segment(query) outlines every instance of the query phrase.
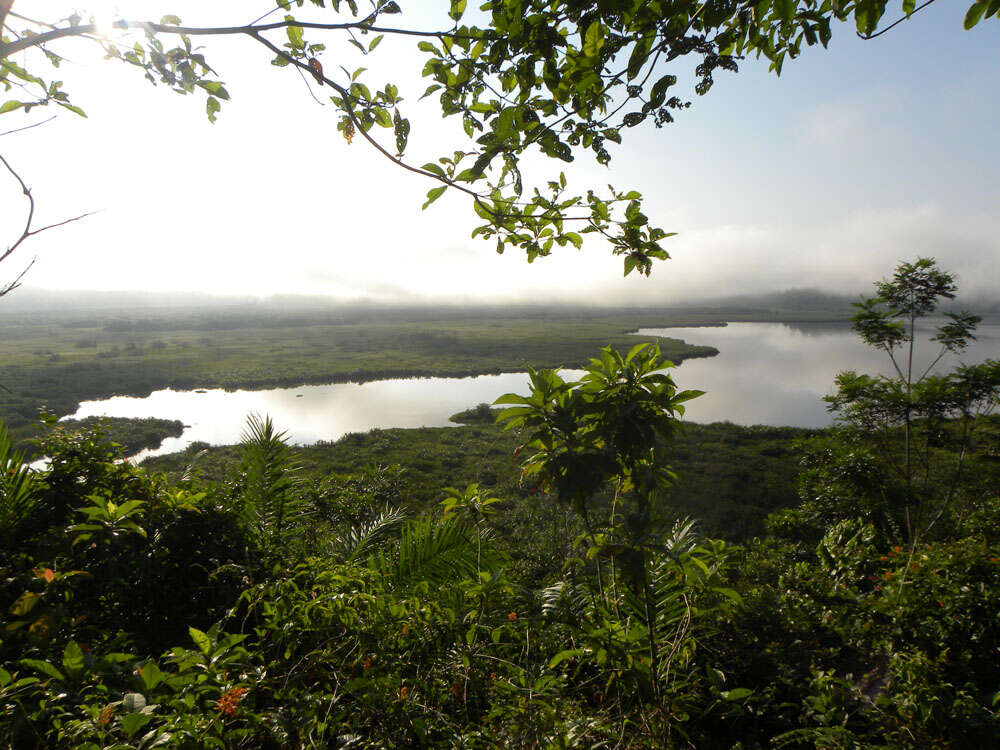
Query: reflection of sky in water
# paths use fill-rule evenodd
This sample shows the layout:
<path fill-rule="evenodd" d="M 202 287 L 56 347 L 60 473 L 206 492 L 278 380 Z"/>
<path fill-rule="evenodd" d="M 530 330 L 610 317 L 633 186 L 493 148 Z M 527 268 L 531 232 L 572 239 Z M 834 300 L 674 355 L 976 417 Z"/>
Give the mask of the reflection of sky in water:
<path fill-rule="evenodd" d="M 256 391 L 158 391 L 145 398 L 123 397 L 83 402 L 74 416 L 155 417 L 180 420 L 187 426 L 181 438 L 167 438 L 159 449 L 142 453 L 140 457 L 178 451 L 195 441 L 227 445 L 238 441 L 249 412 L 270 415 L 293 443 L 308 444 L 374 428 L 447 426 L 450 415 L 508 392 L 528 393 L 528 379 L 524 372 L 463 378 L 425 378 L 339 384 Z M 714 346 L 721 351 L 717 357 L 687 360 L 672 373 L 680 387 L 707 391 L 706 395 L 687 404 L 686 418 L 699 422 L 728 420 L 744 424 L 823 426 L 831 421 L 821 397 L 830 392 L 835 375 L 843 369 L 889 372 L 887 357 L 861 343 L 847 326 L 764 323 L 736 323 L 723 327 L 643 329 L 639 333 L 683 339 L 691 343 Z M 978 341 L 962 358 L 969 363 L 1000 356 L 1000 325 L 981 326 Z M 923 348 L 922 366 L 929 364 L 933 348 L 928 342 Z M 569 380 L 582 373 L 571 371 L 562 373 Z"/>
<path fill-rule="evenodd" d="M 640 329 L 639 333 L 682 339 L 690 343 L 717 347 L 721 354 L 712 358 L 686 360 L 673 374 L 679 387 L 706 391 L 706 395 L 687 403 L 686 417 L 696 422 L 729 421 L 745 424 L 795 425 L 809 427 L 824 426 L 831 421 L 821 397 L 831 392 L 835 375 L 842 370 L 853 369 L 859 372 L 891 374 L 892 366 L 885 354 L 866 346 L 848 326 L 832 326 L 828 324 L 733 323 L 722 327 Z M 977 341 L 962 355 L 963 362 L 972 363 L 1000 356 L 1000 326 L 992 324 L 980 326 Z M 928 330 L 923 336 L 918 330 L 918 344 L 914 361 L 914 373 L 921 374 L 940 349 L 927 340 L 934 333 Z M 937 366 L 938 371 L 956 364 L 957 360 L 946 357 Z"/>
<path fill-rule="evenodd" d="M 187 426 L 180 438 L 167 438 L 157 450 L 143 452 L 140 457 L 179 451 L 196 440 L 214 444 L 229 444 L 238 442 L 248 414 L 253 412 L 271 416 L 278 428 L 286 431 L 290 441 L 299 444 L 336 439 L 350 432 L 362 432 L 374 428 L 447 426 L 449 416 L 484 401 L 491 402 L 506 392 L 528 393 L 528 378 L 524 372 L 463 378 L 425 378 L 377 381 L 361 384 L 349 383 L 254 391 L 239 390 L 228 392 L 218 389 L 201 392 L 165 390 L 157 391 L 145 398 L 121 397 L 83 402 L 73 418 L 92 416 L 151 417 L 180 420 Z"/>

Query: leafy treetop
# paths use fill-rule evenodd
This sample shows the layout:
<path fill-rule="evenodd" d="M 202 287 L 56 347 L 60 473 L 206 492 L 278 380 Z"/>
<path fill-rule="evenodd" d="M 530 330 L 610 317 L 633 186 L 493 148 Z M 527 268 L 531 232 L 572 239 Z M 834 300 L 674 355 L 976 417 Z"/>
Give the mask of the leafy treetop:
<path fill-rule="evenodd" d="M 671 63 L 693 62 L 696 95 L 708 93 L 717 70 L 736 71 L 739 59 L 763 56 L 776 74 L 806 46 L 829 44 L 835 21 L 855 23 L 856 33 L 866 40 L 879 36 L 935 1 L 901 0 L 901 16 L 886 24 L 887 0 L 490 0 L 470 12 L 466 0 L 449 0 L 448 21 L 441 29 L 421 30 L 398 20 L 404 8 L 393 0 L 276 0 L 276 7 L 255 21 L 226 27 L 186 27 L 178 16 L 166 15 L 158 21 L 118 19 L 107 35 L 91 18 L 29 18 L 13 10 L 14 0 L 0 0 L 0 84 L 17 95 L 0 103 L 0 114 L 27 112 L 38 106 L 55 105 L 83 115 L 58 80 L 47 80 L 38 71 L 43 57 L 55 68 L 63 62 L 56 43 L 70 37 L 87 39 L 102 47 L 107 57 L 138 67 L 149 81 L 180 93 L 204 92 L 208 118 L 214 121 L 229 94 L 204 55 L 191 42 L 195 37 L 244 36 L 268 49 L 276 66 L 293 67 L 331 89 L 340 131 L 349 141 L 358 135 L 388 160 L 439 183 L 428 192 L 425 208 L 449 189 L 466 194 L 483 222 L 472 235 L 496 240 L 497 253 L 509 246 L 523 249 L 529 262 L 567 244 L 580 248 L 584 234 L 601 235 L 623 260 L 625 275 L 635 270 L 648 276 L 654 260 L 668 258 L 661 241 L 673 235 L 652 224 L 642 210 L 642 195 L 632 190 L 569 192 L 565 175 L 530 183 L 522 173 L 522 157 L 533 151 L 566 163 L 588 150 L 600 165 L 610 162 L 609 144 L 619 144 L 627 130 L 648 122 L 660 128 L 691 103 L 675 91 L 679 79 Z M 422 96 L 437 96 L 443 115 L 460 121 L 469 140 L 453 153 L 419 166 L 405 159 L 411 126 L 397 85 L 366 82 L 365 67 L 352 70 L 336 65 L 350 46 L 372 56 L 385 37 L 413 37 L 424 56 L 422 73 L 430 82 Z M 964 17 L 966 29 L 998 14 L 1000 0 L 975 0 Z M 41 53 L 17 63 L 15 52 Z"/>

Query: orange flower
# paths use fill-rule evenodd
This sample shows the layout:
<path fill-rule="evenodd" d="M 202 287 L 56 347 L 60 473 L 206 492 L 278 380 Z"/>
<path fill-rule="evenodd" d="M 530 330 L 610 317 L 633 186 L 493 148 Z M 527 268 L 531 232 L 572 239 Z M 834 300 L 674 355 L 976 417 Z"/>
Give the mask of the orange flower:
<path fill-rule="evenodd" d="M 367 656 L 365 659 L 363 668 L 365 672 L 367 672 L 371 665 L 371 657 Z"/>
<path fill-rule="evenodd" d="M 97 721 L 98 725 L 103 729 L 107 727 L 111 720 L 114 709 L 112 705 L 108 704 L 102 711 Z"/>
<path fill-rule="evenodd" d="M 400 700 L 405 700 L 407 697 L 409 691 L 407 686 L 404 685 L 400 688 L 399 695 Z"/>
<path fill-rule="evenodd" d="M 404 623 L 402 628 L 402 632 L 401 633 L 404 638 L 408 637 L 410 631 L 408 623 Z"/>
<path fill-rule="evenodd" d="M 508 615 L 508 620 L 512 622 L 517 620 L 517 616 L 515 612 L 511 611 Z"/>
<path fill-rule="evenodd" d="M 224 691 L 215 705 L 215 710 L 220 713 L 229 717 L 234 717 L 243 698 L 248 689 L 244 687 L 237 687 Z"/>

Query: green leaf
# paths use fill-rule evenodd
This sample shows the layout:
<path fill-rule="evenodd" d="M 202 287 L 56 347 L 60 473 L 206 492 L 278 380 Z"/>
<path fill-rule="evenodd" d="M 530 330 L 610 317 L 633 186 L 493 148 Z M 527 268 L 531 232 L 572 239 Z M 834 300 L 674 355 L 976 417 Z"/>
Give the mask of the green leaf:
<path fill-rule="evenodd" d="M 24 107 L 25 103 L 20 101 L 14 100 L 9 100 L 0 105 L 0 114 L 3 114 Z"/>
<path fill-rule="evenodd" d="M 66 102 L 55 100 L 58 105 L 82 117 L 87 118 L 87 114 L 81 108 Z"/>
<path fill-rule="evenodd" d="M 126 736 L 130 738 L 137 732 L 155 718 L 151 715 L 139 713 L 131 713 L 124 716 L 121 720 L 121 727 Z"/>
<path fill-rule="evenodd" d="M 54 666 L 48 662 L 36 659 L 22 659 L 19 663 L 25 666 L 32 668 L 61 682 L 65 681 L 65 676 Z"/>
<path fill-rule="evenodd" d="M 449 16 L 456 21 L 460 20 L 465 11 L 467 3 L 467 0 L 451 0 L 451 6 L 449 12 Z"/>
<path fill-rule="evenodd" d="M 163 679 L 163 674 L 154 661 L 148 661 L 138 669 L 141 681 L 148 692 L 153 690 Z"/>
<path fill-rule="evenodd" d="M 392 117 L 386 109 L 382 108 L 374 108 L 373 112 L 376 122 L 381 126 L 387 128 L 391 128 L 393 125 Z"/>
<path fill-rule="evenodd" d="M 302 49 L 304 46 L 303 28 L 301 27 L 293 25 L 286 26 L 286 32 L 289 42 L 294 49 Z M 285 15 L 285 21 L 290 22 L 294 22 L 295 18 L 290 15 Z"/>
<path fill-rule="evenodd" d="M 81 647 L 74 641 L 70 641 L 65 647 L 62 661 L 62 665 L 64 669 L 70 676 L 75 677 L 83 671 L 84 665 L 84 657 Z"/>
<path fill-rule="evenodd" d="M 735 688 L 735 689 L 720 692 L 720 694 L 724 700 L 733 701 L 740 701 L 744 700 L 751 695 L 753 691 L 748 688 Z"/>
<path fill-rule="evenodd" d="M 368 50 L 370 52 L 372 51 L 380 44 L 384 37 L 384 34 L 380 34 L 374 38 L 369 45 Z"/>
<path fill-rule="evenodd" d="M 981 0 L 969 7 L 964 20 L 964 29 L 969 30 L 978 24 L 987 8 L 988 4 L 985 0 Z"/>
<path fill-rule="evenodd" d="M 9 610 L 10 614 L 17 616 L 24 616 L 31 612 L 34 607 L 41 601 L 41 594 L 33 592 L 24 592 L 14 603 Z"/>
<path fill-rule="evenodd" d="M 442 195 L 446 190 L 448 186 L 441 186 L 431 189 L 427 194 L 427 201 L 423 204 L 422 209 L 425 209 Z"/>
<path fill-rule="evenodd" d="M 214 96 L 209 96 L 206 101 L 206 111 L 209 121 L 213 123 L 217 121 L 216 114 L 221 110 L 221 106 L 218 100 Z"/>
<path fill-rule="evenodd" d="M 788 23 L 794 18 L 797 4 L 797 0 L 775 0 L 774 6 L 778 16 L 782 22 Z"/>
<path fill-rule="evenodd" d="M 584 652 L 580 649 L 567 649 L 569 650 L 564 650 L 556 654 L 549 662 L 549 669 L 554 668 L 564 661 L 574 658 L 583 654 Z"/>
<path fill-rule="evenodd" d="M 189 634 L 196 645 L 203 654 L 208 655 L 211 650 L 211 639 L 203 632 L 193 627 L 189 627 Z"/>
<path fill-rule="evenodd" d="M 604 44 L 604 29 L 601 21 L 594 21 L 589 26 L 584 36 L 583 53 L 589 57 L 597 57 L 599 54 Z"/>

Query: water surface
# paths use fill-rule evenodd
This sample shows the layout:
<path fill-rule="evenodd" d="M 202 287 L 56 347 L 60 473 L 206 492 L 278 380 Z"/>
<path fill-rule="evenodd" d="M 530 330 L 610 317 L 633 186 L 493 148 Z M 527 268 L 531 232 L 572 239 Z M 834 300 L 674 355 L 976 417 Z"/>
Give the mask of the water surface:
<path fill-rule="evenodd" d="M 871 374 L 893 374 L 892 364 L 885 354 L 863 344 L 847 323 L 786 324 L 782 323 L 731 323 L 722 327 L 652 328 L 640 329 L 637 334 L 678 338 L 694 344 L 715 346 L 721 353 L 713 358 L 687 360 L 672 373 L 679 387 L 706 391 L 706 395 L 687 403 L 686 418 L 696 422 L 731 421 L 736 423 L 821 427 L 829 425 L 832 420 L 821 398 L 831 392 L 837 372 L 850 369 Z M 1000 324 L 982 324 L 977 333 L 978 338 L 960 358 L 949 356 L 942 359 L 936 369 L 942 372 L 949 370 L 961 360 L 969 364 L 1000 357 Z M 934 331 L 920 330 L 914 371 L 917 376 L 930 364 L 941 348 L 928 340 Z"/>

